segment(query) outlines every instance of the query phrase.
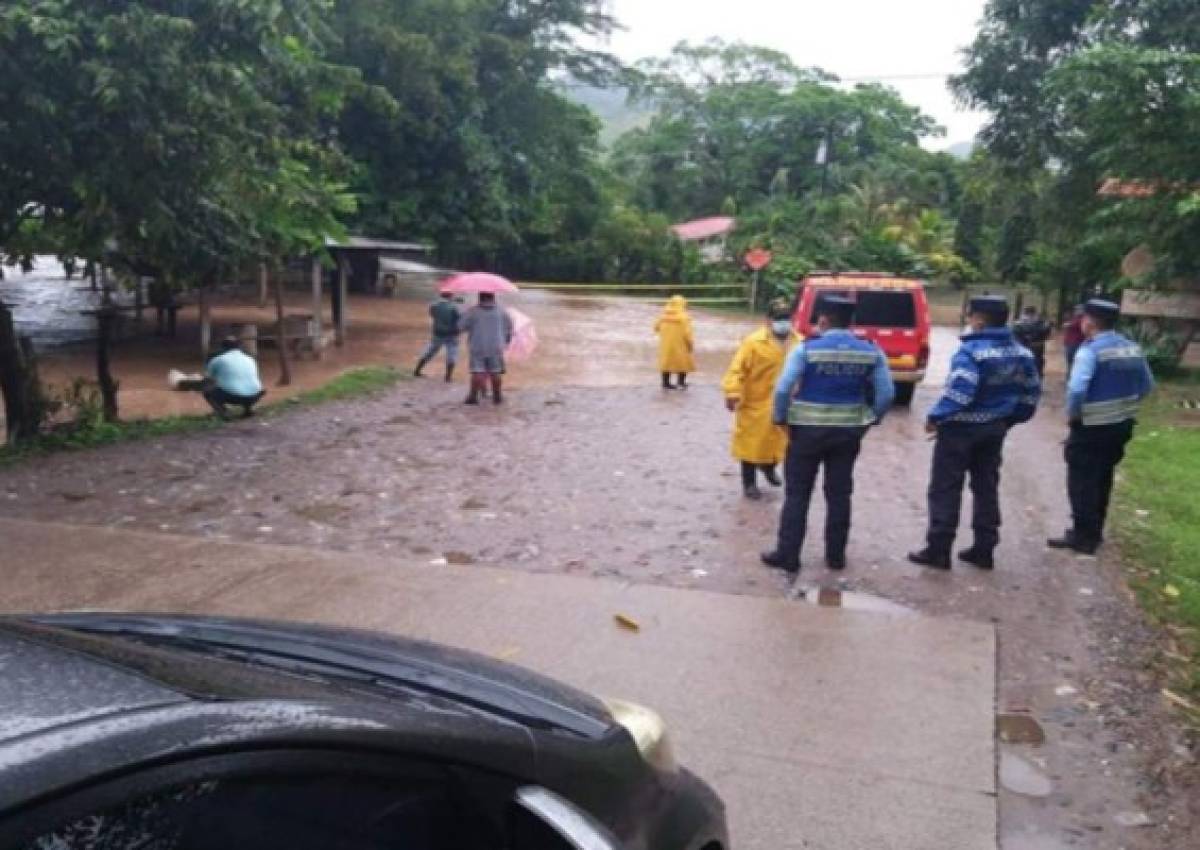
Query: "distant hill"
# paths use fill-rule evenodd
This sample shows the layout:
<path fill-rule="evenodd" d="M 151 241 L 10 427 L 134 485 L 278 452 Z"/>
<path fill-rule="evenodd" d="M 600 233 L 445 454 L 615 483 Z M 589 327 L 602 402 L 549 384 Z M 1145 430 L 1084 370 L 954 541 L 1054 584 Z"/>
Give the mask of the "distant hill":
<path fill-rule="evenodd" d="M 975 148 L 975 141 L 963 141 L 951 145 L 943 151 L 960 160 L 966 160 L 970 158 Z"/>
<path fill-rule="evenodd" d="M 562 93 L 571 100 L 588 108 L 599 117 L 603 125 L 601 140 L 605 147 L 611 146 L 614 141 L 626 132 L 648 123 L 653 111 L 644 104 L 631 105 L 627 103 L 628 92 L 623 89 L 606 89 L 575 84 L 563 86 Z"/>

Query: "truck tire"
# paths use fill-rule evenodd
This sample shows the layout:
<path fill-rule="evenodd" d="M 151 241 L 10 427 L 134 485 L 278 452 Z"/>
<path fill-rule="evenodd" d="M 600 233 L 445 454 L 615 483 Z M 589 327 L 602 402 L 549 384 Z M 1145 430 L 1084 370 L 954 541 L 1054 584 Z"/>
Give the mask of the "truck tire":
<path fill-rule="evenodd" d="M 894 405 L 906 407 L 911 405 L 913 400 L 916 387 L 916 383 L 895 383 L 895 394 Z"/>

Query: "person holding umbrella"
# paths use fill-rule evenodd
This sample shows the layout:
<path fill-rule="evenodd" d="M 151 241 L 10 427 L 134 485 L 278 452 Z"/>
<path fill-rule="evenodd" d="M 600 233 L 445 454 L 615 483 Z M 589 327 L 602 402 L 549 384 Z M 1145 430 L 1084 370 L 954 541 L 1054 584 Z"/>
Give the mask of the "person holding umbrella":
<path fill-rule="evenodd" d="M 460 323 L 460 330 L 467 335 L 471 378 L 470 388 L 465 404 L 477 405 L 490 384 L 493 402 L 498 405 L 503 402 L 502 385 L 505 370 L 505 353 L 514 336 L 514 321 L 507 311 L 499 307 L 496 301 L 496 293 L 519 291 L 512 283 L 496 275 L 475 273 L 460 275 L 452 279 L 443 287 L 443 291 L 453 293 L 475 292 L 479 294 L 478 303 L 463 316 Z"/>

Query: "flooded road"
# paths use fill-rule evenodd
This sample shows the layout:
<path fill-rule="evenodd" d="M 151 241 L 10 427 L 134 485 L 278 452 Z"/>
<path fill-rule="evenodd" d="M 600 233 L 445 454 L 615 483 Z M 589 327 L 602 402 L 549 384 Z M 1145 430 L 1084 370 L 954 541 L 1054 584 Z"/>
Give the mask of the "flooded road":
<path fill-rule="evenodd" d="M 556 386 L 607 387 L 656 383 L 657 342 L 652 330 L 658 307 L 638 300 L 555 296 L 551 293 L 530 291 L 503 300 L 531 316 L 536 324 L 541 346 L 530 362 L 514 364 L 508 382 L 511 388 Z M 368 365 L 391 366 L 410 371 L 429 340 L 428 303 L 437 296 L 432 288 L 408 290 L 400 299 L 354 295 L 350 296 L 348 340 L 343 348 L 329 344 L 319 360 L 307 355 L 292 359 L 293 383 L 288 387 L 278 387 L 278 358 L 274 349 L 263 348 L 258 359 L 271 401 L 321 386 L 348 368 Z M 153 310 L 147 310 L 143 326 L 136 328 L 132 314 L 124 316 L 124 338 L 113 349 L 113 372 L 121 384 L 121 413 L 126 419 L 207 413 L 207 407 L 198 395 L 176 393 L 166 386 L 168 370 L 201 371 L 198 317 L 194 306 L 180 312 L 177 338 L 165 339 L 153 335 Z M 45 381 L 61 389 L 78 376 L 94 379 L 94 353 L 91 346 L 77 342 L 93 335 L 92 320 L 79 313 L 93 298 L 84 285 L 46 274 L 0 281 L 0 294 L 16 306 L 16 316 L 24 332 L 34 330 L 44 349 L 54 334 L 60 344 L 43 352 L 39 369 Z M 718 381 L 727 364 L 730 351 L 756 323 L 732 313 L 696 312 L 699 380 Z M 235 324 L 256 323 L 268 334 L 274 320 L 273 308 L 260 306 L 252 295 L 221 295 L 213 309 L 214 339 Z M 304 293 L 288 292 L 288 313 L 311 313 L 311 299 Z M 440 359 L 428 370 L 430 375 L 441 375 Z M 323 319 L 327 329 L 332 322 L 327 302 Z M 46 322 L 63 322 L 61 328 L 47 329 Z M 466 379 L 461 368 L 456 378 L 464 388 Z"/>
<path fill-rule="evenodd" d="M 783 575 L 761 568 L 757 552 L 772 545 L 781 499 L 777 490 L 763 503 L 745 502 L 728 448 L 731 423 L 717 384 L 737 341 L 755 323 L 720 313 L 696 312 L 700 373 L 687 393 L 665 393 L 656 385 L 653 305 L 628 301 L 577 301 L 538 293 L 514 301 L 537 321 L 542 346 L 533 362 L 515 366 L 505 407 L 464 408 L 461 387 L 430 380 L 409 382 L 384 395 L 243 422 L 211 432 L 40 460 L 0 471 L 0 515 L 187 535 L 216 540 L 272 542 L 400 557 L 423 569 L 448 564 L 491 566 L 756 595 L 800 595 Z M 904 553 L 921 545 L 931 447 L 922 433 L 923 413 L 936 397 L 955 338 L 950 329 L 938 329 L 934 342 L 935 372 L 910 411 L 898 410 L 868 436 L 858 470 L 855 525 L 845 575 L 820 569 L 819 539 L 810 540 L 800 581 L 808 602 L 856 608 L 861 593 L 886 599 L 885 615 L 902 616 L 908 610 L 994 623 L 1000 635 L 1000 711 L 1030 713 L 1045 730 L 1045 742 L 1011 751 L 1038 770 L 1038 794 L 1001 792 L 1001 836 L 1103 850 L 1188 847 L 1188 802 L 1165 792 L 1163 770 L 1189 757 L 1164 718 L 1147 665 L 1155 644 L 1125 592 L 1113 551 L 1096 561 L 1047 552 L 1042 541 L 1066 522 L 1061 446 L 1061 376 L 1052 376 L 1048 403 L 1036 421 L 1012 432 L 1002 490 L 1006 526 L 995 574 L 959 567 L 949 574 L 931 574 L 905 562 Z M 350 344 L 320 363 L 303 363 L 301 384 L 362 361 L 408 366 L 420 351 L 427 328 L 423 295 L 404 300 L 354 299 Z M 130 346 L 117 359 L 126 409 L 194 399 L 158 388 L 170 363 Z M 1113 821 L 1113 812 L 1148 810 L 1156 827 L 1134 829 Z M 253 305 L 232 305 L 217 312 L 226 317 L 254 312 Z M 810 526 L 819 530 L 824 508 L 816 499 Z M 176 356 L 196 360 L 180 342 Z"/>

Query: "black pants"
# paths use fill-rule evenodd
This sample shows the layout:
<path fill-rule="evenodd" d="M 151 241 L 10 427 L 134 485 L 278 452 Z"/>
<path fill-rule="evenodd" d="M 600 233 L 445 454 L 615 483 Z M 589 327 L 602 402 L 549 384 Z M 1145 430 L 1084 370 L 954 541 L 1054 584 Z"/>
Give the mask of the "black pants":
<path fill-rule="evenodd" d="M 928 492 L 929 526 L 927 540 L 929 548 L 935 552 L 945 554 L 952 548 L 959 524 L 963 486 L 968 472 L 973 499 L 973 514 L 974 546 L 979 551 L 992 552 L 998 544 L 1001 515 L 998 492 L 1005 439 L 1010 426 L 1005 421 L 980 425 L 945 424 L 940 428 L 935 446 L 930 484 Z"/>
<path fill-rule="evenodd" d="M 245 416 L 249 416 L 254 406 L 265 395 L 265 391 L 253 396 L 241 396 L 232 394 L 214 386 L 203 392 L 203 396 L 217 414 L 223 417 L 227 415 L 226 405 L 241 406 Z"/>
<path fill-rule="evenodd" d="M 1135 423 L 1130 421 L 1110 425 L 1086 427 L 1078 424 L 1073 425 L 1066 445 L 1065 454 L 1068 470 L 1068 491 L 1073 517 L 1074 538 L 1085 545 L 1098 545 L 1102 540 L 1110 502 L 1116 468 L 1123 459 L 1126 447 L 1133 435 Z"/>
<path fill-rule="evenodd" d="M 774 471 L 776 464 L 755 464 L 747 462 L 741 462 L 741 476 L 744 489 L 757 485 L 757 474 L 761 469 L 765 474 Z"/>
<path fill-rule="evenodd" d="M 779 531 L 777 552 L 787 559 L 798 558 L 807 532 L 807 518 L 818 470 L 824 467 L 823 485 L 827 508 L 825 536 L 826 558 L 844 559 L 851 523 L 854 467 L 860 451 L 866 428 L 847 428 L 796 426 L 791 429 L 789 446 L 785 469 L 786 483 L 786 497 Z"/>

